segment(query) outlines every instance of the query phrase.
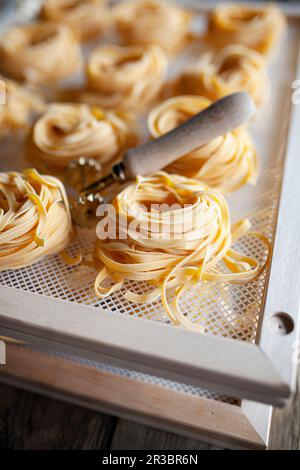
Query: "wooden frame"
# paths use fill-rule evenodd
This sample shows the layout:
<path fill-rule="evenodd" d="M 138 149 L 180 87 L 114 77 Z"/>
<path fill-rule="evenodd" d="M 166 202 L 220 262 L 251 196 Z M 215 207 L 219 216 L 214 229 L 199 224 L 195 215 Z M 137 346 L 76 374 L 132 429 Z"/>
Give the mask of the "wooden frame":
<path fill-rule="evenodd" d="M 0 333 L 33 344 L 110 364 L 143 372 L 173 380 L 213 389 L 227 394 L 280 406 L 284 404 L 290 393 L 289 388 L 280 378 L 260 348 L 256 345 L 226 338 L 201 335 L 171 326 L 113 315 L 108 311 L 97 308 L 76 305 L 11 288 L 0 287 L 1 308 L 0 317 Z"/>
<path fill-rule="evenodd" d="M 300 219 L 297 203 L 300 197 L 300 187 L 297 180 L 300 168 L 297 132 L 300 121 L 300 106 L 295 106 L 292 113 L 272 263 L 265 303 L 265 308 L 257 345 L 219 337 L 202 336 L 174 327 L 113 315 L 107 311 L 73 304 L 6 287 L 0 287 L 0 333 L 57 351 L 64 352 L 211 389 L 245 399 L 241 407 L 188 396 L 179 392 L 154 393 L 154 386 L 144 385 L 143 392 L 148 399 L 147 406 L 133 409 L 128 402 L 121 407 L 111 401 L 117 400 L 118 395 L 112 396 L 115 385 L 124 389 L 132 387 L 136 398 L 141 384 L 131 379 L 124 380 L 111 374 L 99 372 L 97 378 L 82 366 L 73 365 L 61 359 L 45 357 L 39 366 L 38 354 L 18 349 L 12 345 L 8 347 L 8 365 L 1 369 L 1 380 L 17 383 L 99 409 L 104 405 L 107 411 L 139 420 L 141 415 L 143 421 L 174 429 L 194 437 L 201 438 L 204 432 L 206 440 L 236 447 L 264 447 L 267 443 L 271 411 L 271 406 L 253 404 L 249 399 L 281 407 L 288 400 L 295 386 L 296 366 L 292 360 L 293 346 L 299 339 L 299 325 L 298 311 L 300 284 L 299 266 L 300 254 L 296 249 Z M 210 422 L 205 416 L 192 415 L 199 406 L 201 410 L 206 408 L 225 417 L 228 409 L 236 419 L 232 424 L 228 418 L 223 427 Z M 174 416 L 175 411 L 168 409 L 164 415 L 165 395 L 171 400 L 182 400 L 181 410 L 191 406 L 190 423 L 184 415 Z M 92 384 L 94 380 L 109 387 L 109 403 L 99 390 L 93 389 L 93 401 L 87 384 Z M 84 391 L 81 384 L 72 381 L 74 397 L 64 383 L 64 377 L 73 378 L 79 371 L 85 384 Z M 151 406 L 151 396 L 159 397 L 159 419 L 157 410 Z M 292 16 L 300 16 L 300 11 L 287 8 L 282 8 Z M 289 244 L 285 238 L 285 232 L 289 232 Z M 291 327 L 285 331 L 285 319 Z M 276 324 L 279 331 L 287 334 L 277 335 Z M 49 372 L 48 377 L 43 370 L 46 366 Z M 300 78 L 300 59 L 297 74 Z M 57 383 L 56 392 L 52 387 Z M 201 8 L 208 7 L 202 3 Z"/>

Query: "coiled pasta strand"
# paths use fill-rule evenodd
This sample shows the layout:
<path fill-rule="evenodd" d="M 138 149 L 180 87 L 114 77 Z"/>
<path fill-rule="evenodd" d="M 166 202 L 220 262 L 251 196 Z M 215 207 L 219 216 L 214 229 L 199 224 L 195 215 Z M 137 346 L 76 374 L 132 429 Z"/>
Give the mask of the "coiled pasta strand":
<path fill-rule="evenodd" d="M 119 157 L 125 148 L 132 146 L 136 141 L 135 135 L 126 121 L 113 112 L 105 112 L 99 108 L 92 108 L 83 104 L 62 104 L 56 103 L 49 106 L 45 114 L 37 120 L 28 139 L 26 152 L 28 157 L 36 166 L 44 171 L 59 171 L 65 169 L 70 162 L 82 156 L 95 159 L 101 164 L 104 170 L 108 169 Z"/>
<path fill-rule="evenodd" d="M 67 248 L 72 238 L 72 225 L 68 202 L 64 188 L 61 182 L 54 177 L 41 175 L 33 168 L 19 173 L 14 172 L 0 173 L 0 271 L 20 268 L 37 262 L 44 256 L 60 252 Z"/>
<path fill-rule="evenodd" d="M 225 193 L 236 190 L 246 183 L 254 184 L 257 178 L 258 168 L 256 151 L 247 130 L 243 128 L 238 128 L 231 132 L 219 137 L 184 156 L 166 168 L 168 172 L 198 179 L 213 188 Z M 188 95 L 184 95 L 168 99 L 153 109 L 149 115 L 148 120 L 148 128 L 151 136 L 155 138 L 160 137 L 207 107 L 211 104 L 210 100 L 202 97 Z"/>
<path fill-rule="evenodd" d="M 245 283 L 256 279 L 265 267 L 256 260 L 238 253 L 232 249 L 232 243 L 249 229 L 250 223 L 246 219 L 231 226 L 229 210 L 225 199 L 220 193 L 212 190 L 197 180 L 162 172 L 146 177 L 137 177 L 136 181 L 121 192 L 114 200 L 116 231 L 108 232 L 108 238 L 97 238 L 95 250 L 95 259 L 99 267 L 99 273 L 95 281 L 95 291 L 98 297 L 102 299 L 123 288 L 125 280 L 145 282 L 154 289 L 144 294 L 137 294 L 126 288 L 124 296 L 128 301 L 144 304 L 160 299 L 171 322 L 199 332 L 205 331 L 203 325 L 192 321 L 180 310 L 180 298 L 196 283 L 207 280 L 215 282 Z M 264 236 L 255 232 L 249 232 L 250 236 L 258 237 L 269 250 L 269 242 Z M 173 301 L 168 300 L 169 289 L 175 289 Z M 220 262 L 226 266 L 226 271 L 220 267 Z M 107 285 L 109 278 L 114 284 Z"/>
<path fill-rule="evenodd" d="M 81 50 L 72 30 L 67 26 L 62 24 L 48 23 L 40 23 L 15 26 L 0 36 L 0 68 L 2 72 L 11 77 L 21 81 L 25 80 L 43 84 L 56 82 L 76 72 L 81 66 Z"/>

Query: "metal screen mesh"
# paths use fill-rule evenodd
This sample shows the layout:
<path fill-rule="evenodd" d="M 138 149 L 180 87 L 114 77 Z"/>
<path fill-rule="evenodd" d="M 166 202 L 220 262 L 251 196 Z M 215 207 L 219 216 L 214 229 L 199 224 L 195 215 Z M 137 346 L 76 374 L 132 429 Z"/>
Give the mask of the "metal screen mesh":
<path fill-rule="evenodd" d="M 257 147 L 261 168 L 258 183 L 255 187 L 247 186 L 230 196 L 229 201 L 233 220 L 249 217 L 253 224 L 253 229 L 265 233 L 273 241 L 284 157 L 287 126 L 281 119 L 290 104 L 290 86 L 295 71 L 296 57 L 295 37 L 298 35 L 296 27 L 290 27 L 289 34 L 293 38 L 287 38 L 270 67 L 270 74 L 272 78 L 272 96 L 267 106 L 259 113 L 250 129 Z M 58 256 L 51 256 L 32 266 L 14 271 L 0 272 L 0 284 L 63 300 L 89 305 L 95 308 L 101 307 L 110 311 L 112 315 L 126 315 L 149 321 L 154 321 L 167 323 L 169 321 L 159 301 L 148 305 L 136 305 L 125 300 L 121 291 L 100 302 L 94 295 L 93 284 L 96 274 L 92 269 L 83 266 L 71 267 L 64 264 Z M 266 284 L 267 272 L 256 281 L 245 285 L 229 285 L 204 282 L 200 283 L 187 293 L 182 302 L 181 308 L 193 320 L 200 321 L 204 326 L 207 334 L 225 336 L 253 342 L 255 341 Z M 98 367 L 115 373 L 128 375 L 137 379 L 144 380 L 188 392 L 216 399 L 229 400 L 218 394 L 182 384 L 177 384 L 166 380 L 89 361 L 89 366 Z M 14 143 L 4 142 L 0 147 L 0 170 L 6 170 L 24 168 L 24 161 L 18 155 L 19 144 L 16 139 Z M 245 236 L 235 245 L 241 252 L 262 259 L 266 254 L 260 240 Z M 81 231 L 69 251 L 74 254 L 91 252 L 95 234 L 87 231 Z M 185 57 L 174 62 L 173 73 L 198 52 L 190 50 Z M 139 293 L 144 292 L 146 287 L 142 284 L 129 283 L 131 289 Z M 84 361 L 81 359 L 64 356 L 69 360 Z"/>

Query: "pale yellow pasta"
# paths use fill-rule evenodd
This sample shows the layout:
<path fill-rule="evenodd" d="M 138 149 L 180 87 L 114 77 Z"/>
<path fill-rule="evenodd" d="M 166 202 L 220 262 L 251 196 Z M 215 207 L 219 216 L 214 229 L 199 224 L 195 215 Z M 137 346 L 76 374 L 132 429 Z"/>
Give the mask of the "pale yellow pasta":
<path fill-rule="evenodd" d="M 71 29 L 67 26 L 62 24 L 48 23 L 35 23 L 35 24 L 15 26 L 0 36 L 0 70 L 7 75 L 21 81 L 25 80 L 40 83 L 54 83 L 72 74 L 80 69 L 81 65 L 81 49 Z"/>
<path fill-rule="evenodd" d="M 38 119 L 33 128 L 27 144 L 27 156 L 40 170 L 64 170 L 70 162 L 82 156 L 95 159 L 106 169 L 112 165 L 120 156 L 123 151 L 135 142 L 135 137 L 127 122 L 112 112 L 105 112 L 98 108 L 92 108 L 83 104 L 61 104 L 57 103 L 49 106 L 45 114 Z"/>
<path fill-rule="evenodd" d="M 108 27 L 110 17 L 105 0 L 85 0 L 84 2 L 80 0 L 45 0 L 42 7 L 41 14 L 41 18 L 51 21 L 64 23 L 70 26 L 81 41 L 87 41 L 91 39 L 102 35 Z"/>
<path fill-rule="evenodd" d="M 168 53 L 172 54 L 181 50 L 186 44 L 189 37 L 190 27 L 190 22 L 192 17 L 191 13 L 169 2 L 164 1 L 146 0 L 131 0 L 120 3 L 113 10 L 113 14 L 117 30 L 125 44 L 139 44 L 146 45 L 155 44 L 160 46 Z"/>
<path fill-rule="evenodd" d="M 177 88 L 179 93 L 186 93 L 195 94 L 206 97 L 212 100 L 216 100 L 228 94 L 238 91 L 247 91 L 252 97 L 257 106 L 265 103 L 270 93 L 271 85 L 266 72 L 266 64 L 264 58 L 261 54 L 242 45 L 230 45 L 215 53 L 211 52 L 204 54 L 200 60 L 195 64 L 189 66 L 182 74 L 177 83 Z"/>
<path fill-rule="evenodd" d="M 19 173 L 14 172 L 0 173 L 0 271 L 18 268 L 33 264 L 46 255 L 58 253 L 67 248 L 72 238 L 72 225 L 68 202 L 64 188 L 61 182 L 54 177 L 41 175 L 33 168 Z"/>
<path fill-rule="evenodd" d="M 161 172 L 147 177 L 137 177 L 136 181 L 121 192 L 113 202 L 116 212 L 117 228 L 112 237 L 105 239 L 97 238 L 94 256 L 99 265 L 99 273 L 95 282 L 95 291 L 100 300 L 123 288 L 125 298 L 132 302 L 144 304 L 161 299 L 164 308 L 170 320 L 175 324 L 201 332 L 205 331 L 201 322 L 194 323 L 180 308 L 180 300 L 183 294 L 198 282 L 204 281 L 244 283 L 256 279 L 265 267 L 256 260 L 242 255 L 232 249 L 232 243 L 250 228 L 249 220 L 243 220 L 231 226 L 228 206 L 223 196 L 197 180 Z M 153 289 L 143 294 L 133 292 L 123 284 L 127 280 L 146 283 Z M 262 235 L 252 231 L 251 235 L 257 237 L 269 248 L 268 240 Z M 226 270 L 220 268 L 220 263 L 226 266 Z M 106 284 L 110 278 L 113 284 Z M 135 230 L 130 227 L 133 222 Z"/>
<path fill-rule="evenodd" d="M 212 12 L 209 19 L 207 37 L 211 42 L 219 47 L 225 46 L 229 44 L 241 44 L 253 49 L 263 54 L 269 54 L 278 42 L 283 32 L 285 25 L 285 19 L 283 14 L 276 5 L 267 5 L 260 7 L 241 5 L 243 4 L 219 4 Z"/>
<path fill-rule="evenodd" d="M 130 109 L 136 109 L 141 108 L 150 104 L 156 99 L 161 91 L 166 72 L 167 60 L 163 51 L 157 46 L 149 46 L 145 47 L 135 46 L 128 47 L 113 45 L 99 46 L 90 56 L 87 65 L 87 72 L 88 88 L 93 94 L 87 102 L 94 101 L 95 104 L 108 108 L 113 108 L 120 107 Z"/>
<path fill-rule="evenodd" d="M 224 193 L 233 191 L 248 183 L 255 184 L 257 177 L 257 157 L 255 149 L 250 136 L 245 128 L 238 128 L 221 136 L 216 138 L 207 144 L 184 156 L 166 168 L 166 171 L 198 179 L 212 187 Z M 207 107 L 211 104 L 210 100 L 202 97 L 185 95 L 168 99 L 153 109 L 148 118 L 148 128 L 152 137 L 157 138 L 176 127 Z"/>
<path fill-rule="evenodd" d="M 0 76 L 0 81 L 2 85 L 4 101 L 2 105 L 0 102 L 0 138 L 4 137 L 13 132 L 20 130 L 25 130 L 30 124 L 33 116 L 40 113 L 44 110 L 45 106 L 42 100 L 24 87 L 21 86 L 17 83 L 4 77 Z"/>

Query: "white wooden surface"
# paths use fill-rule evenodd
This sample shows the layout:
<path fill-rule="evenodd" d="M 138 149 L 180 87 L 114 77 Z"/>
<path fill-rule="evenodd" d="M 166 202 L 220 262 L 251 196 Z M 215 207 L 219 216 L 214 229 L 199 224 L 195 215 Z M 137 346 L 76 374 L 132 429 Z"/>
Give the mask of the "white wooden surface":
<path fill-rule="evenodd" d="M 105 371 L 101 371 L 79 364 L 11 345 L 9 344 L 7 354 L 8 363 L 5 368 L 0 369 L 0 381 L 12 385 L 20 386 L 27 389 L 76 404 L 148 425 L 179 433 L 184 436 L 196 439 L 202 439 L 210 443 L 236 449 L 241 448 L 261 449 L 265 447 L 265 441 L 260 436 L 243 410 L 238 404 L 231 404 L 196 396 L 126 377 L 122 377 Z"/>
<path fill-rule="evenodd" d="M 0 333 L 37 345 L 91 359 L 167 378 L 181 382 L 200 386 L 236 396 L 282 406 L 289 396 L 289 389 L 282 381 L 258 346 L 244 342 L 226 338 L 203 335 L 166 325 L 113 315 L 107 311 L 56 300 L 11 288 L 0 287 L 1 308 L 0 313 Z"/>
<path fill-rule="evenodd" d="M 160 375 L 164 375 L 177 380 L 186 381 L 248 398 L 281 405 L 289 395 L 289 386 L 294 384 L 295 370 L 291 362 L 291 340 L 296 337 L 298 326 L 297 314 L 299 310 L 299 299 L 296 295 L 299 287 L 299 251 L 295 254 L 297 243 L 297 229 L 300 225 L 295 199 L 291 200 L 295 195 L 299 198 L 297 180 L 298 164 L 295 168 L 295 155 L 298 150 L 297 135 L 300 120 L 299 111 L 295 110 L 294 119 L 289 141 L 289 158 L 284 181 L 283 196 L 291 183 L 292 189 L 282 200 L 280 212 L 293 234 L 293 244 L 286 244 L 284 226 L 278 225 L 279 234 L 275 243 L 276 256 L 273 263 L 270 280 L 271 298 L 267 295 L 266 310 L 271 317 L 274 312 L 283 311 L 294 317 L 295 327 L 292 335 L 279 337 L 270 334 L 268 318 L 263 322 L 261 333 L 261 346 L 268 356 L 268 359 L 257 346 L 226 339 L 206 336 L 197 337 L 192 333 L 162 325 L 115 316 L 103 311 L 62 302 L 7 288 L 0 288 L 1 306 L 0 325 L 5 333 L 59 350 L 75 353 L 102 360 L 109 360 L 113 363 Z M 284 302 L 291 287 L 290 275 L 295 276 L 293 292 L 295 296 L 292 301 Z M 280 275 L 278 270 L 285 270 L 286 276 Z M 284 249 L 285 255 L 284 261 L 281 255 Z M 278 305 L 276 299 L 283 300 Z M 293 265 L 293 270 L 287 268 Z"/>

